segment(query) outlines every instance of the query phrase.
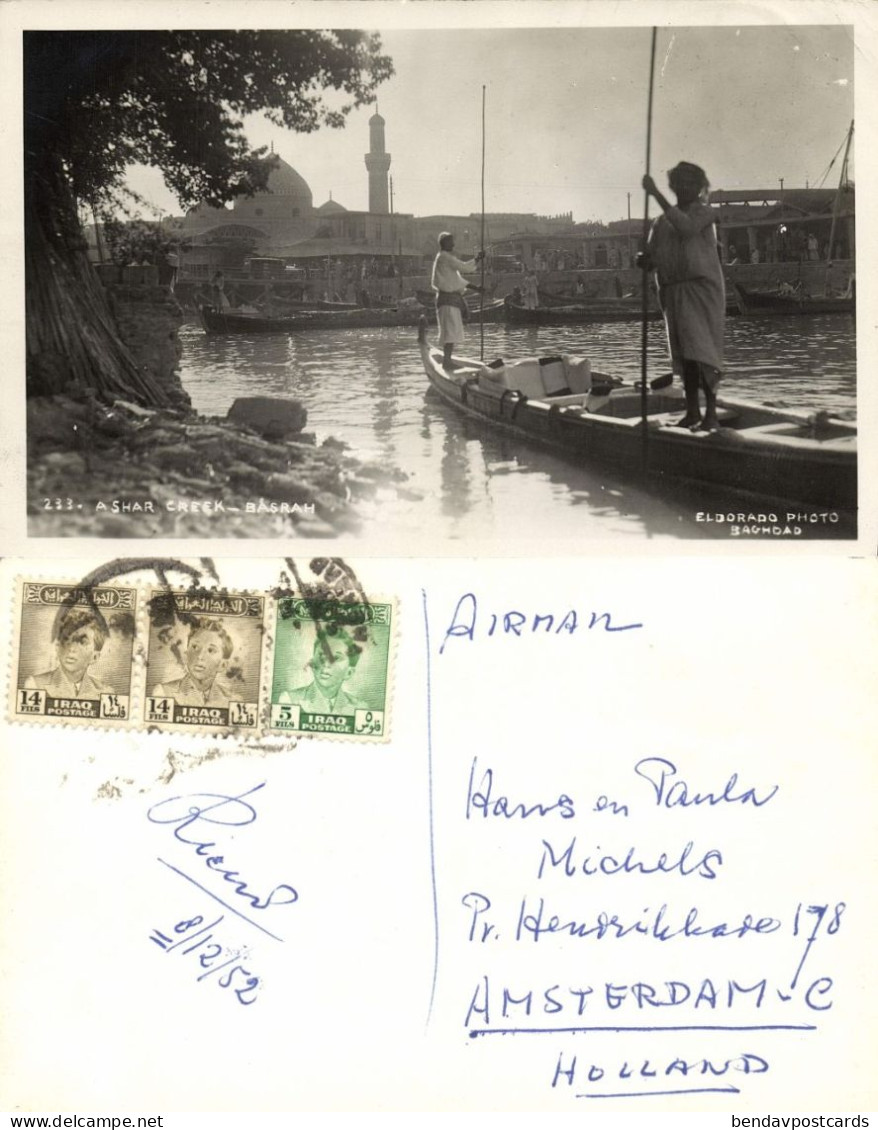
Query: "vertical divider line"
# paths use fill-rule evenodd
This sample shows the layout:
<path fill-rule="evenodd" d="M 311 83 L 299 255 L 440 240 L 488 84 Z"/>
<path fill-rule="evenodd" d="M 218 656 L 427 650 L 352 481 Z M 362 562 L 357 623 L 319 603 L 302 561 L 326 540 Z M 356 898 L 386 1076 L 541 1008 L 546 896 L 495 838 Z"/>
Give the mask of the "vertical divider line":
<path fill-rule="evenodd" d="M 429 1027 L 432 1015 L 438 977 L 439 951 L 439 926 L 435 858 L 433 783 L 431 650 L 427 595 L 426 590 L 422 588 L 422 600 L 426 653 L 426 714 L 429 838 L 430 870 L 434 928 L 433 966 L 429 1001 L 425 1026 Z"/>

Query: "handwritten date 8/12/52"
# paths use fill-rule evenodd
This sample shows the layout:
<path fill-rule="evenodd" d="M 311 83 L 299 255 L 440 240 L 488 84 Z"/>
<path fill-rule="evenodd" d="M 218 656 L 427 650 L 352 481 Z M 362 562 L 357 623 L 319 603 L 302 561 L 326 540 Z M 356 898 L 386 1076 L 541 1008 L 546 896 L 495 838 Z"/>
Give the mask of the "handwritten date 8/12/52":
<path fill-rule="evenodd" d="M 222 915 L 205 926 L 203 916 L 198 916 L 178 922 L 166 933 L 154 929 L 149 939 L 167 953 L 177 950 L 182 956 L 195 955 L 197 979 L 199 983 L 225 970 L 216 982 L 223 990 L 231 989 L 240 1004 L 248 1006 L 256 1002 L 261 982 L 238 962 L 246 954 L 243 949 L 231 950 L 215 939 L 213 931 L 226 917 Z"/>

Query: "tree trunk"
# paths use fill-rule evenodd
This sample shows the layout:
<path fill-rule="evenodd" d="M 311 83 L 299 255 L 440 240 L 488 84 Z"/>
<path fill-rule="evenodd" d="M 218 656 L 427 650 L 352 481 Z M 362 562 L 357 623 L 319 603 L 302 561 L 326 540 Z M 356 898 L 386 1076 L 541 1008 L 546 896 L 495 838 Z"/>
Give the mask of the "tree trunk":
<path fill-rule="evenodd" d="M 27 396 L 32 397 L 89 389 L 103 399 L 123 398 L 147 406 L 158 407 L 170 404 L 169 394 L 151 374 L 140 370 L 119 336 L 102 286 L 87 257 L 87 246 L 77 218 L 75 202 L 59 161 L 52 154 L 38 161 L 26 161 L 25 198 L 25 291 Z"/>

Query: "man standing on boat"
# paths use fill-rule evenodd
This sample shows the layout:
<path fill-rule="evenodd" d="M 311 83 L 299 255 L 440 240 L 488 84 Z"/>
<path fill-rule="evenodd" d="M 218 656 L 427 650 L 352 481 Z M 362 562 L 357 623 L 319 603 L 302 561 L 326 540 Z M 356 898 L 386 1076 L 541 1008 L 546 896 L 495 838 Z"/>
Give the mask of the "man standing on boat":
<path fill-rule="evenodd" d="M 649 236 L 647 256 L 648 265 L 655 271 L 660 303 L 665 321 L 673 371 L 682 376 L 686 400 L 686 413 L 678 425 L 696 430 L 714 431 L 719 427 L 716 411 L 716 389 L 722 376 L 725 311 L 725 291 L 723 274 L 718 252 L 714 213 L 707 202 L 708 180 L 703 168 L 687 162 L 681 162 L 668 173 L 669 184 L 677 199 L 676 207 L 665 198 L 649 175 L 643 177 L 643 188 L 658 201 L 663 213 L 654 224 Z M 705 393 L 705 413 L 702 421 L 699 399 L 700 389 Z"/>
<path fill-rule="evenodd" d="M 452 355 L 454 346 L 464 342 L 464 317 L 467 311 L 464 295 L 468 285 L 462 274 L 474 272 L 485 254 L 481 250 L 472 260 L 460 260 L 454 254 L 454 236 L 448 232 L 443 232 L 438 236 L 439 251 L 435 258 L 432 271 L 431 285 L 436 294 L 438 329 L 438 342 L 443 348 L 443 368 L 452 369 Z"/>

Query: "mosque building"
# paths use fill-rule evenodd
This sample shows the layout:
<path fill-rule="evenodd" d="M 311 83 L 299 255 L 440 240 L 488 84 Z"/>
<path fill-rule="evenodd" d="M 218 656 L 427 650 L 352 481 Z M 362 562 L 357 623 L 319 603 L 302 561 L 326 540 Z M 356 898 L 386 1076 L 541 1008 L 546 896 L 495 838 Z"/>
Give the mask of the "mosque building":
<path fill-rule="evenodd" d="M 190 241 L 190 248 L 181 255 L 181 274 L 204 278 L 218 268 L 233 269 L 249 256 L 270 257 L 301 267 L 319 266 L 328 259 L 361 269 L 364 262 L 380 274 L 422 272 L 435 253 L 437 235 L 443 229 L 454 230 L 461 255 L 476 251 L 481 239 L 481 215 L 416 217 L 394 211 L 390 153 L 386 149 L 385 120 L 376 110 L 369 120 L 369 149 L 364 158 L 368 179 L 368 211 L 349 210 L 331 197 L 315 208 L 311 188 L 297 170 L 276 153 L 266 190 L 249 197 L 238 196 L 228 208 L 195 207 L 184 217 L 171 221 L 172 226 Z M 485 221 L 485 245 L 524 230 L 549 233 L 573 228 L 572 214 L 548 218 L 525 213 L 486 214 Z"/>

